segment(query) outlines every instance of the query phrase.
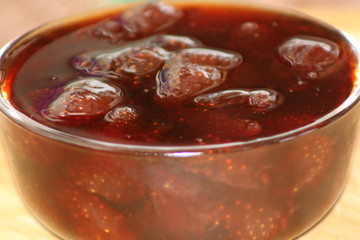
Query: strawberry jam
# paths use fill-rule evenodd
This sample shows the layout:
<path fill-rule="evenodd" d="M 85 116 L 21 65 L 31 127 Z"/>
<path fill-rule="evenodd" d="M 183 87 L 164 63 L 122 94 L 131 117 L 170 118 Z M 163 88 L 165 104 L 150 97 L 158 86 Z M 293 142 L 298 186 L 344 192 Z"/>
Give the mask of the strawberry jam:
<path fill-rule="evenodd" d="M 287 240 L 295 238 L 316 224 L 332 207 L 342 191 L 346 179 L 355 132 L 357 108 L 349 105 L 334 117 L 334 110 L 343 106 L 356 89 L 358 61 L 354 47 L 342 33 L 326 25 L 299 15 L 240 5 L 183 3 L 171 4 L 155 1 L 59 24 L 28 36 L 12 50 L 3 75 L 2 92 L 7 103 L 28 117 L 25 123 L 15 124 L 5 118 L 1 127 L 19 189 L 34 215 L 57 235 L 65 239 L 110 240 Z M 35 123 L 32 132 L 28 122 Z M 332 117 L 322 121 L 329 113 Z"/>
<path fill-rule="evenodd" d="M 254 9 L 221 7 L 183 6 L 179 8 L 160 3 L 150 3 L 100 19 L 93 19 L 59 28 L 40 36 L 29 43 L 22 61 L 13 67 L 14 77 L 8 81 L 12 88 L 8 92 L 11 101 L 18 109 L 40 122 L 58 130 L 89 138 L 129 144 L 172 145 L 207 144 L 231 142 L 271 136 L 301 127 L 316 120 L 339 106 L 352 91 L 354 84 L 354 54 L 340 34 L 317 23 L 296 17 Z M 299 121 L 288 123 L 288 118 L 299 118 Z"/>

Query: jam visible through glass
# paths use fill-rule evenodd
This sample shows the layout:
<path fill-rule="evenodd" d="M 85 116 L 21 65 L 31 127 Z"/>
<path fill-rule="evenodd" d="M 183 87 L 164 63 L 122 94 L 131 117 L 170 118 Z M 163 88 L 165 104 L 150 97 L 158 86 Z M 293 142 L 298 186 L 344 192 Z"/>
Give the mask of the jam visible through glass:
<path fill-rule="evenodd" d="M 14 107 L 36 121 L 57 130 L 79 136 L 113 143 L 161 146 L 194 146 L 252 140 L 291 131 L 313 122 L 335 109 L 347 99 L 355 87 L 358 60 L 354 49 L 341 33 L 318 22 L 289 14 L 243 6 L 208 4 L 181 4 L 172 6 L 161 2 L 151 2 L 117 12 L 109 12 L 35 34 L 14 51 L 3 86 L 3 93 Z M 342 189 L 346 178 L 355 124 L 350 113 L 323 128 L 274 144 L 257 145 L 253 148 L 208 146 L 203 152 L 157 152 L 155 146 L 146 152 L 100 150 L 69 144 L 34 133 L 15 124 L 3 125 L 9 151 L 13 154 L 12 163 L 18 186 L 33 213 L 55 233 L 64 239 L 106 240 L 111 239 L 140 240 L 268 240 L 293 239 L 314 225 L 333 205 Z"/>
<path fill-rule="evenodd" d="M 347 98 L 354 87 L 355 71 L 354 55 L 347 42 L 335 31 L 315 22 L 289 15 L 245 7 L 187 5 L 176 7 L 161 3 L 153 2 L 101 18 L 94 18 L 43 33 L 26 46 L 26 53 L 18 64 L 12 67 L 13 78 L 9 79 L 11 88 L 8 94 L 13 105 L 32 118 L 55 129 L 84 137 L 118 143 L 161 145 L 182 145 L 222 143 L 247 140 L 274 135 L 298 128 L 312 122 L 333 110 Z"/>

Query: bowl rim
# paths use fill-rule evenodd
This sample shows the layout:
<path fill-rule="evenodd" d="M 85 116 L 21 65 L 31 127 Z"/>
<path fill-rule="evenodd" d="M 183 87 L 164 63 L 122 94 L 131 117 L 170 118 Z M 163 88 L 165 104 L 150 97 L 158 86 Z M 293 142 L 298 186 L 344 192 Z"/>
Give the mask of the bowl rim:
<path fill-rule="evenodd" d="M 117 143 L 102 141 L 79 136 L 54 129 L 34 120 L 15 108 L 6 97 L 6 93 L 1 85 L 0 104 L 0 111 L 12 121 L 32 132 L 57 141 L 96 150 L 121 152 L 125 151 L 129 152 L 144 153 L 161 154 L 178 157 L 201 155 L 204 150 L 219 151 L 225 149 L 247 149 L 259 146 L 281 142 L 288 141 L 297 137 L 314 131 L 334 121 L 353 108 L 360 99 L 360 85 L 356 83 L 351 93 L 343 103 L 330 112 L 311 123 L 301 127 L 286 132 L 264 137 L 257 138 L 245 141 L 239 141 L 215 144 L 193 145 L 149 145 Z M 0 82 L 2 85 L 6 69 L 2 66 L 9 61 L 8 56 L 27 39 L 47 30 L 64 24 L 64 21 L 71 22 L 84 18 L 89 15 L 101 14 L 104 10 L 108 9 L 110 13 L 118 11 L 129 5 L 129 3 L 124 4 L 117 4 L 117 7 L 107 7 L 89 11 L 71 16 L 60 18 L 41 25 L 21 35 L 4 45 L 0 50 Z M 352 36 L 341 30 L 320 20 L 301 12 L 295 10 L 282 7 L 272 4 L 249 3 L 248 1 L 240 1 L 235 3 L 230 0 L 221 1 L 207 0 L 210 3 L 223 5 L 228 3 L 233 5 L 257 8 L 270 11 L 298 16 L 314 21 L 337 32 L 346 40 L 357 59 L 356 77 L 356 81 L 359 82 L 360 62 L 360 45 Z M 179 3 L 177 0 L 167 1 L 178 4 L 196 3 L 201 1 L 195 0 L 184 0 Z"/>

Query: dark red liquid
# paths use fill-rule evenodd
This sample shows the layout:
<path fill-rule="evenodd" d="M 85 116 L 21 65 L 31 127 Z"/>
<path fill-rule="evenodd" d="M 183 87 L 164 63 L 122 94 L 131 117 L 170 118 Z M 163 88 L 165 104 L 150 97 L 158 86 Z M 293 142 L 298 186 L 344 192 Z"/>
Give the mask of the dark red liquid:
<path fill-rule="evenodd" d="M 3 85 L 3 95 L 19 110 L 42 124 L 61 131 L 88 138 L 118 143 L 153 145 L 197 145 L 252 140 L 289 131 L 313 122 L 335 109 L 345 101 L 355 88 L 358 60 L 352 45 L 337 31 L 315 21 L 292 15 L 245 7 L 214 5 L 186 5 L 175 8 L 156 2 L 136 8 L 64 25 L 27 38 L 13 47 L 10 58 L 1 62 L 0 68 L 7 64 Z M 33 213 L 51 230 L 63 239 L 110 240 L 287 240 L 295 238 L 310 228 L 326 214 L 338 198 L 346 180 L 359 107 L 354 105 L 342 111 L 343 115 L 330 123 L 316 124 L 318 129 L 276 142 L 259 141 L 253 144 L 222 147 L 211 145 L 202 150 L 186 147 L 161 151 L 155 147 L 136 151 L 131 148 L 101 149 L 95 144 L 83 145 L 37 133 L 35 129 L 28 129 L 1 115 L 3 136 L 20 191 Z"/>
<path fill-rule="evenodd" d="M 8 80 L 11 87 L 8 93 L 11 101 L 18 109 L 40 122 L 58 130 L 89 138 L 124 143 L 160 144 L 173 145 L 219 143 L 246 140 L 273 135 L 301 127 L 332 111 L 346 99 L 354 87 L 355 70 L 354 55 L 347 42 L 334 30 L 326 28 L 322 25 L 302 18 L 258 10 L 244 8 L 185 6 L 181 8 L 182 16 L 170 26 L 154 33 L 150 32 L 121 37 L 115 34 L 124 31 L 119 24 L 112 28 L 108 27 L 118 15 L 104 20 L 93 19 L 59 28 L 39 36 L 28 44 L 23 52 L 21 61 L 12 66 L 13 78 Z M 156 92 L 156 75 L 166 63 L 162 62 L 157 70 L 140 76 L 128 74 L 124 77 L 107 77 L 90 75 L 71 66 L 73 59 L 82 54 L 97 51 L 106 51 L 129 44 L 137 45 L 136 40 L 157 34 L 166 34 L 190 37 L 200 42 L 202 47 L 235 52 L 241 54 L 242 63 L 226 72 L 226 79 L 222 84 L 182 100 L 169 98 L 159 102 Z M 129 106 L 137 110 L 136 121 L 112 123 L 104 120 L 105 112 L 90 120 L 84 121 L 74 117 L 64 122 L 53 122 L 43 118 L 41 113 L 61 92 L 63 87 L 77 79 L 98 77 L 121 88 L 124 94 L 123 100 L 111 108 Z M 281 59 L 279 51 L 280 46 L 289 39 L 300 36 L 314 37 L 332 41 L 338 46 L 339 53 L 335 60 L 325 69 L 312 69 L 308 66 L 298 68 Z M 222 91 L 230 89 L 243 89 L 251 91 L 258 89 L 268 89 L 276 91 L 281 98 L 275 104 L 275 108 L 255 110 L 246 104 L 233 104 L 217 107 L 202 106 L 193 102 L 196 96 Z M 320 54 L 315 48 L 314 58 Z"/>

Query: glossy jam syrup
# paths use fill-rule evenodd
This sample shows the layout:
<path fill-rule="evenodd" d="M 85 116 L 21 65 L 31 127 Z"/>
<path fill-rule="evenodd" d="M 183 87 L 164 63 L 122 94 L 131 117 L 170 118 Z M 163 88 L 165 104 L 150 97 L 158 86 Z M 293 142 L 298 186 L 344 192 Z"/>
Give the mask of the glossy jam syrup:
<path fill-rule="evenodd" d="M 221 143 L 246 140 L 273 135 L 298 128 L 312 122 L 340 105 L 352 91 L 354 83 L 353 54 L 342 37 L 336 32 L 312 21 L 271 12 L 244 8 L 184 6 L 179 9 L 167 6 L 156 6 L 153 2 L 143 9 L 139 8 L 102 19 L 92 19 L 45 33 L 26 46 L 27 50 L 21 62 L 13 66 L 14 76 L 10 81 L 10 100 L 18 109 L 40 122 L 58 130 L 94 139 L 100 139 L 113 142 L 175 145 Z M 101 87 L 117 89 L 119 98 L 103 100 L 95 92 L 99 81 L 106 85 Z M 94 89 L 69 89 L 68 85 L 76 85 L 76 81 L 87 81 Z M 146 10 L 163 20 L 150 20 L 145 17 L 139 17 Z M 100 95 L 104 96 L 108 94 L 105 89 Z M 125 116 L 114 117 L 114 113 Z M 133 113 L 137 117 L 127 116 Z M 127 113 L 120 109 L 128 109 Z"/>
<path fill-rule="evenodd" d="M 159 2 L 154 2 L 119 12 L 69 24 L 37 34 L 12 53 L 13 62 L 7 72 L 4 88 L 9 100 L 16 108 L 43 124 L 67 133 L 109 142 L 150 145 L 198 145 L 248 140 L 278 134 L 298 128 L 314 121 L 339 106 L 354 89 L 358 62 L 351 44 L 337 31 L 315 21 L 292 15 L 247 7 L 212 4 L 189 4 L 176 7 Z M 142 148 L 137 152 L 132 148 L 100 149 L 94 144 L 84 145 L 39 134 L 6 119 L 1 126 L 19 188 L 30 209 L 48 228 L 63 239 L 113 240 L 287 240 L 295 238 L 315 225 L 331 208 L 340 195 L 346 180 L 359 107 L 354 107 L 332 122 L 315 130 L 275 143 L 264 141 L 247 148 L 240 144 L 233 147 L 205 146 L 204 151 L 182 146 L 182 151 L 172 148 L 163 152 L 156 147 Z"/>

